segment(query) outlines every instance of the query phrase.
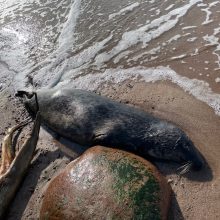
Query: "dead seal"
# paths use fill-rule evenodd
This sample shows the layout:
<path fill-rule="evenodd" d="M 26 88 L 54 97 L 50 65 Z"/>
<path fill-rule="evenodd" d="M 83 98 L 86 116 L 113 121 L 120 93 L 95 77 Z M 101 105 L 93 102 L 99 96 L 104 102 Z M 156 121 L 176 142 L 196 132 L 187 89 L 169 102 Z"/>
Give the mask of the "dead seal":
<path fill-rule="evenodd" d="M 109 147 L 113 147 L 117 146 L 121 149 L 132 152 L 152 161 L 152 159 L 167 160 L 183 164 L 182 168 L 182 172 L 186 172 L 192 167 L 198 170 L 202 168 L 204 162 L 203 158 L 187 135 L 179 128 L 173 124 L 155 117 L 145 112 L 134 107 L 128 106 L 91 92 L 82 90 L 67 88 L 59 89 L 54 88 L 37 91 L 39 106 L 43 123 L 51 129 L 61 135 L 81 145 L 89 147 L 99 145 Z M 36 105 L 32 93 L 23 91 L 18 91 L 17 96 L 25 97 L 25 105 L 35 113 Z"/>

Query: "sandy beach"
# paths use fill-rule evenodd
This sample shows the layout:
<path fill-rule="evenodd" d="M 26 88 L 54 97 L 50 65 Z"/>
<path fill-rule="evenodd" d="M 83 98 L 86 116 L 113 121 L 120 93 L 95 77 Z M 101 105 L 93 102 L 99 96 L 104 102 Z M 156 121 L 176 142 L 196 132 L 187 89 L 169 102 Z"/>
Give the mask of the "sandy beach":
<path fill-rule="evenodd" d="M 173 190 L 173 195 L 170 218 L 176 220 L 220 220 L 220 146 L 220 37 L 219 17 L 220 1 L 202 0 L 170 1 L 120 0 L 105 1 L 95 0 L 81 1 L 83 0 L 34 1 L 20 0 L 22 1 L 0 1 L 0 115 L 1 119 L 0 132 L 0 140 L 4 137 L 6 129 L 26 119 L 29 115 L 20 100 L 14 97 L 14 93 L 20 89 L 26 89 L 35 90 L 53 86 L 63 88 L 67 85 L 77 88 L 93 91 L 123 103 L 137 107 L 157 117 L 168 120 L 178 126 L 187 133 L 206 160 L 206 166 L 199 172 L 192 171 L 184 176 L 179 176 L 177 170 L 178 166 L 171 163 L 157 163 L 156 166 L 169 182 Z M 7 213 L 6 220 L 38 219 L 39 211 L 43 192 L 48 182 L 64 168 L 70 161 L 75 159 L 85 150 L 72 143 L 49 132 L 42 125 L 36 152 L 25 178 L 16 196 Z M 21 131 L 18 140 L 17 149 L 18 151 L 31 129 L 30 124 Z"/>
<path fill-rule="evenodd" d="M 121 85 L 110 85 L 106 88 L 100 88 L 97 92 L 109 97 L 120 102 L 140 108 L 158 117 L 165 119 L 174 123 L 183 129 L 190 137 L 203 155 L 207 162 L 205 168 L 198 172 L 193 171 L 183 176 L 179 176 L 176 170 L 177 166 L 173 164 L 165 163 L 160 163 L 156 164 L 161 172 L 166 176 L 170 183 L 174 193 L 172 203 L 170 218 L 175 220 L 184 219 L 194 220 L 197 219 L 218 219 L 220 215 L 219 209 L 220 185 L 219 175 L 220 171 L 219 161 L 220 153 L 219 145 L 220 141 L 219 129 L 220 121 L 219 117 L 215 115 L 213 109 L 189 95 L 175 85 L 167 82 L 150 83 L 150 84 L 127 81 Z M 42 127 L 36 153 L 25 179 L 10 208 L 6 219 L 38 219 L 43 190 L 52 177 L 58 174 L 68 163 L 79 155 L 84 149 L 77 148 L 73 143 L 62 141 L 63 144 L 56 140 L 46 131 Z M 1 139 L 3 136 L 5 129 L 29 116 L 28 115 L 22 104 L 7 91 L 1 98 L 1 116 L 2 120 L 1 131 Z M 28 131 L 27 127 L 19 140 L 18 145 L 21 146 L 23 140 Z"/>

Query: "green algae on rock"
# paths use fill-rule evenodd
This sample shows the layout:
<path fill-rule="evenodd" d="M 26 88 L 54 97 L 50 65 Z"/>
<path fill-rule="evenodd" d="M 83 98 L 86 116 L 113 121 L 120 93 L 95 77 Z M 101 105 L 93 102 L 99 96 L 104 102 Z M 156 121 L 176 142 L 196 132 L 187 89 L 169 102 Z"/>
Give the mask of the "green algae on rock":
<path fill-rule="evenodd" d="M 88 150 L 81 156 L 66 167 L 63 172 L 54 178 L 49 184 L 44 194 L 40 215 L 40 219 L 89 219 L 93 220 L 106 219 L 120 219 L 149 220 L 153 219 L 155 220 L 166 219 L 169 207 L 171 190 L 165 179 L 161 176 L 155 167 L 147 161 L 138 156 L 120 150 L 97 146 Z"/>

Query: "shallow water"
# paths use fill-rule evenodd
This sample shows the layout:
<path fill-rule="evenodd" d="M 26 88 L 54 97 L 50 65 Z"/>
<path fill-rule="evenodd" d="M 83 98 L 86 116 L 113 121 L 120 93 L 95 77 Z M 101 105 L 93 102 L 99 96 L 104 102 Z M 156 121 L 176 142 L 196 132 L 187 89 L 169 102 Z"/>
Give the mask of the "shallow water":
<path fill-rule="evenodd" d="M 189 93 L 211 106 L 220 115 L 220 83 L 220 46 L 219 42 L 220 30 L 219 22 L 220 14 L 220 1 L 189 0 L 185 1 L 157 0 L 151 0 L 147 1 L 141 0 L 136 1 L 120 0 L 105 1 L 101 0 L 74 0 L 44 1 L 24 0 L 19 2 L 11 0 L 11 1 L 0 1 L 0 71 L 1 82 L 0 89 L 4 90 L 11 82 L 15 90 L 21 88 L 38 88 L 56 86 L 64 86 L 71 83 L 73 87 L 94 90 L 103 84 L 122 82 L 128 79 L 139 81 L 148 81 L 168 80 L 177 84 Z"/>

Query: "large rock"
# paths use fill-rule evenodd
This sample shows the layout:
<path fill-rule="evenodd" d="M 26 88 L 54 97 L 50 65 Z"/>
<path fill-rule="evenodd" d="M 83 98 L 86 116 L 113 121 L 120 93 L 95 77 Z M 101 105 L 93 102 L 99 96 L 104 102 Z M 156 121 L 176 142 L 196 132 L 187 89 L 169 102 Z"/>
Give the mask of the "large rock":
<path fill-rule="evenodd" d="M 119 150 L 98 146 L 88 149 L 81 157 L 72 162 L 57 176 L 49 183 L 45 192 L 40 213 L 40 219 L 84 220 L 121 219 L 155 220 L 160 219 L 166 219 L 169 207 L 171 190 L 165 179 L 160 174 L 154 166 L 147 161 L 138 156 Z"/>

